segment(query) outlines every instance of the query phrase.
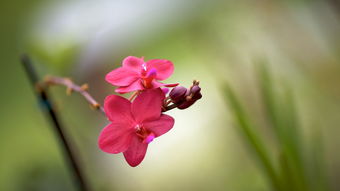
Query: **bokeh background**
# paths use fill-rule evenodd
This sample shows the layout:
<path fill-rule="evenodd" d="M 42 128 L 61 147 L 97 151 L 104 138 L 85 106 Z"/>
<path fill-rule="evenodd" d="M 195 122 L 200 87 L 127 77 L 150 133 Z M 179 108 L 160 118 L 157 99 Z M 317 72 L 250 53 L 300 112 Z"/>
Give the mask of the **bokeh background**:
<path fill-rule="evenodd" d="M 41 76 L 48 74 L 71 77 L 78 84 L 89 83 L 90 93 L 100 102 L 108 95 L 114 93 L 114 88 L 104 81 L 104 75 L 118 66 L 127 55 L 144 56 L 146 60 L 160 58 L 171 60 L 175 65 L 175 74 L 166 82 L 178 82 L 188 87 L 194 78 L 201 81 L 203 98 L 187 110 L 173 110 L 168 113 L 176 119 L 175 126 L 170 132 L 151 143 L 144 161 L 136 168 L 129 167 L 121 154 L 111 155 L 101 152 L 97 146 L 97 138 L 100 131 L 108 122 L 99 112 L 90 109 L 82 97 L 76 94 L 66 96 L 64 87 L 53 87 L 51 91 L 69 138 L 71 138 L 87 178 L 93 190 L 225 190 L 245 191 L 252 190 L 279 190 L 272 183 L 272 178 L 267 172 L 244 131 L 238 117 L 242 115 L 235 106 L 235 102 L 224 88 L 229 85 L 247 114 L 245 121 L 252 121 L 251 129 L 261 140 L 278 174 L 284 190 L 340 190 L 340 164 L 340 3 L 335 0 L 238 0 L 209 0 L 163 0 L 125 1 L 95 0 L 91 1 L 71 0 L 52 1 L 48 0 L 1 0 L 0 5 L 0 82 L 1 86 L 0 133 L 0 190 L 77 190 L 72 181 L 72 175 L 65 162 L 60 145 L 48 122 L 42 114 L 19 60 L 21 53 L 27 53 L 32 57 Z M 281 120 L 278 126 L 284 129 L 294 129 L 300 133 L 289 134 L 283 142 L 290 148 L 299 148 L 293 152 L 281 153 L 280 141 L 268 122 L 276 115 L 291 114 L 291 110 L 266 111 L 271 95 L 279 105 L 295 106 L 297 125 L 292 125 L 286 120 Z M 269 80 L 273 91 L 269 98 L 263 90 Z M 281 101 L 288 88 L 294 102 Z M 267 72 L 258 72 L 262 66 Z M 299 159 L 294 163 L 296 154 Z"/>

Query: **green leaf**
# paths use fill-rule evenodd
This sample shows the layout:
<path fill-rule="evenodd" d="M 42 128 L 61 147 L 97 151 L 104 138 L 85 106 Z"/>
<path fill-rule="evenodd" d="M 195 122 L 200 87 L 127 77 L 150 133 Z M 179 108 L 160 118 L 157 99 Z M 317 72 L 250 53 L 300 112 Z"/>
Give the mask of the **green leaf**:
<path fill-rule="evenodd" d="M 249 145 L 256 155 L 260 162 L 272 185 L 274 190 L 281 190 L 280 182 L 279 182 L 277 174 L 271 161 L 269 156 L 268 151 L 259 135 L 256 131 L 256 128 L 244 110 L 244 109 L 240 102 L 234 93 L 227 84 L 224 87 L 224 94 L 229 101 L 230 106 L 235 118 L 235 121 L 241 132 L 244 136 L 244 139 Z"/>
<path fill-rule="evenodd" d="M 308 190 L 304 168 L 301 155 L 301 136 L 299 131 L 298 118 L 295 103 L 291 91 L 286 86 L 285 89 L 284 96 L 279 95 L 275 90 L 274 82 L 266 66 L 266 62 L 262 61 L 258 66 L 258 73 L 263 101 L 268 122 L 277 138 L 281 154 L 280 158 L 281 174 L 281 178 L 283 182 L 289 182 L 289 190 Z"/>

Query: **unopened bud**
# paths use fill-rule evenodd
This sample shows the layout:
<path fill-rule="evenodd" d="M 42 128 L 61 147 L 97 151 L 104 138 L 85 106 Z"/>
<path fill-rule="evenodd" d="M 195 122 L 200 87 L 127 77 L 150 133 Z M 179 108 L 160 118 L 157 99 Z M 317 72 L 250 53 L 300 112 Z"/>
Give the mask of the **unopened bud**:
<path fill-rule="evenodd" d="M 186 101 L 177 106 L 178 109 L 185 109 L 189 107 L 197 101 L 192 99 L 188 101 Z"/>
<path fill-rule="evenodd" d="M 194 95 L 192 98 L 192 99 L 197 100 L 202 98 L 202 94 L 199 92 L 195 94 Z"/>
<path fill-rule="evenodd" d="M 178 86 L 172 89 L 169 94 L 169 97 L 174 104 L 172 105 L 171 105 L 170 109 L 176 108 L 181 109 L 185 109 L 189 107 L 195 103 L 198 100 L 202 98 L 201 89 L 199 86 L 199 81 L 194 80 L 192 86 L 188 89 L 184 87 L 180 86 Z"/>
<path fill-rule="evenodd" d="M 180 109 L 185 109 L 191 106 L 192 105 L 198 100 L 202 98 L 201 89 L 198 85 L 198 83 L 194 83 L 194 84 L 191 89 L 187 92 L 185 101 L 181 103 L 176 107 Z"/>
<path fill-rule="evenodd" d="M 180 86 L 176 86 L 178 87 L 173 88 L 169 94 L 169 96 L 171 99 L 173 103 L 179 103 L 185 100 L 186 95 L 187 91 L 187 88 Z"/>
<path fill-rule="evenodd" d="M 200 93 L 201 89 L 198 85 L 194 85 L 191 89 L 190 93 L 191 92 L 193 94 L 195 94 Z"/>

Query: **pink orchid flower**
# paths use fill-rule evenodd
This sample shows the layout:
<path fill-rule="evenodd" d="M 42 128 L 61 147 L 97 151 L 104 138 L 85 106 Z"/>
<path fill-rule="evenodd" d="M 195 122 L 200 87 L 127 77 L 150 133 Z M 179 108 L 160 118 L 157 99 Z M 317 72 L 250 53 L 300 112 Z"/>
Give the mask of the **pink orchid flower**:
<path fill-rule="evenodd" d="M 171 87 L 177 86 L 179 84 L 163 84 L 157 80 L 164 80 L 171 76 L 174 70 L 174 67 L 172 62 L 168 60 L 160 59 L 155 59 L 144 62 L 144 58 L 139 58 L 132 56 L 127 56 L 123 61 L 122 67 L 117 68 L 106 75 L 106 81 L 110 83 L 115 86 L 120 86 L 116 90 L 117 93 L 126 93 L 138 90 L 152 89 L 157 88 L 162 86 Z"/>
<path fill-rule="evenodd" d="M 130 166 L 134 167 L 140 164 L 144 158 L 147 150 L 148 144 L 156 138 L 169 131 L 174 126 L 174 119 L 170 116 L 161 113 L 161 109 L 165 96 L 161 88 L 143 91 L 132 103 L 128 100 L 122 97 L 115 95 L 107 96 L 104 102 L 104 107 L 107 117 L 112 122 L 101 131 L 98 142 L 100 149 L 105 152 L 115 154 L 122 152 L 127 162 Z"/>

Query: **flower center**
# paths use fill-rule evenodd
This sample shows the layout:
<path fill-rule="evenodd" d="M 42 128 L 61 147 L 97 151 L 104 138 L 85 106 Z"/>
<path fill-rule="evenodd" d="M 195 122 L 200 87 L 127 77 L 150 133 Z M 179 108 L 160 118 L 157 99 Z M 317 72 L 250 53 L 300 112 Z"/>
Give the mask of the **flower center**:
<path fill-rule="evenodd" d="M 153 79 L 155 79 L 157 75 L 157 70 L 155 68 L 151 68 L 149 69 L 143 64 L 142 66 L 143 68 L 141 72 L 142 76 L 142 81 L 145 88 L 152 88 L 152 83 Z"/>
<path fill-rule="evenodd" d="M 146 140 L 145 138 L 143 142 L 147 143 L 148 144 L 154 140 L 155 136 L 153 133 L 150 133 L 146 138 Z"/>
<path fill-rule="evenodd" d="M 137 136 L 141 139 L 143 143 L 147 143 L 148 144 L 154 140 L 155 136 L 155 134 L 149 131 L 142 126 L 143 125 L 137 124 L 135 127 L 135 132 Z"/>
<path fill-rule="evenodd" d="M 144 62 L 142 65 L 143 70 L 146 72 L 147 70 L 146 64 Z"/>

